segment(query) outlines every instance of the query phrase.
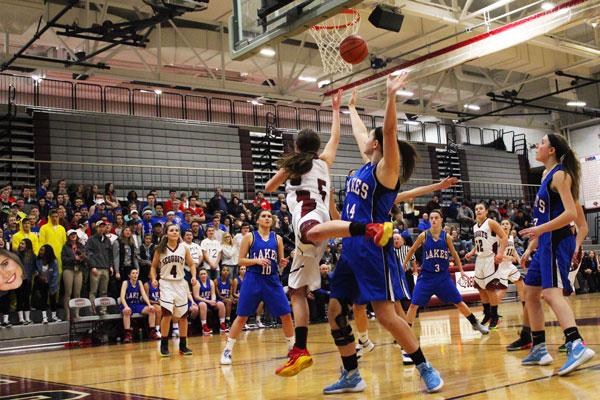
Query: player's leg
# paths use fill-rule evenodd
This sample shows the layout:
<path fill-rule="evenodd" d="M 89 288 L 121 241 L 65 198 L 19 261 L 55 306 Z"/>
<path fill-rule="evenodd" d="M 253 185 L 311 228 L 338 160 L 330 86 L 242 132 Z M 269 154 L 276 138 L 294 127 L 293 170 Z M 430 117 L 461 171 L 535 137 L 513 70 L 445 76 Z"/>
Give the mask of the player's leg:
<path fill-rule="evenodd" d="M 478 331 L 484 335 L 489 333 L 489 329 L 485 326 L 481 324 L 463 300 L 459 302 L 454 304 L 458 309 L 461 314 L 470 322 L 473 329 Z"/>
<path fill-rule="evenodd" d="M 498 305 L 499 303 L 496 286 L 492 285 L 492 286 L 485 289 L 490 306 L 490 317 L 489 330 L 497 329 L 496 328 L 499 322 L 498 311 Z"/>
<path fill-rule="evenodd" d="M 131 324 L 131 317 L 132 311 L 130 308 L 124 309 L 122 306 L 122 312 L 123 324 L 125 335 L 124 333 L 123 343 L 129 343 L 132 341 Z"/>
<path fill-rule="evenodd" d="M 227 332 L 230 330 L 229 329 L 225 323 L 226 310 L 226 306 L 223 302 L 218 300 L 217 303 L 216 307 L 218 311 L 220 327 L 220 330 L 223 334 L 223 332 Z"/>
<path fill-rule="evenodd" d="M 362 355 L 370 352 L 374 350 L 375 346 L 373 342 L 369 339 L 368 334 L 368 318 L 366 312 L 367 304 L 353 304 L 352 307 L 357 330 L 358 334 L 358 342 L 356 346 L 357 353 L 359 360 L 362 356 Z"/>
<path fill-rule="evenodd" d="M 485 324 L 489 323 L 491 317 L 490 312 L 490 300 L 488 296 L 487 290 L 483 289 L 476 282 L 475 286 L 479 293 L 479 294 L 483 309 L 483 318 L 481 322 L 485 325 Z"/>
<path fill-rule="evenodd" d="M 411 326 L 414 324 L 419 306 L 415 304 L 411 303 L 409 307 L 408 312 L 406 318 L 406 322 Z"/>
<path fill-rule="evenodd" d="M 340 378 L 334 383 L 324 388 L 323 392 L 326 394 L 331 394 L 349 392 L 362 392 L 366 388 L 366 384 L 360 375 L 358 368 L 358 359 L 355 346 L 355 339 L 350 325 L 348 319 L 349 307 L 348 302 L 331 297 L 329 302 L 328 313 L 328 319 L 332 336 L 340 354 L 342 360 L 343 368 Z"/>
<path fill-rule="evenodd" d="M 531 330 L 528 313 L 525 301 L 525 287 L 524 280 L 520 278 L 514 282 L 513 282 L 516 286 L 519 298 L 521 300 L 523 312 L 523 322 L 521 331 L 519 333 L 519 338 L 510 344 L 506 347 L 507 351 L 516 351 L 521 350 L 528 349 L 532 347 L 532 343 Z"/>
<path fill-rule="evenodd" d="M 148 318 L 148 323 L 150 334 L 155 333 L 155 318 L 156 316 L 154 311 L 154 307 L 150 306 L 146 306 L 142 309 L 141 314 L 146 315 Z"/>
<path fill-rule="evenodd" d="M 295 347 L 301 350 L 306 350 L 307 346 L 308 325 L 309 319 L 309 309 L 307 297 L 307 286 L 303 286 L 298 288 L 290 288 L 289 293 L 291 301 L 295 324 Z"/>
<path fill-rule="evenodd" d="M 379 246 L 385 246 L 392 236 L 393 230 L 393 225 L 390 221 L 382 224 L 366 224 L 337 220 L 322 223 L 311 228 L 307 233 L 306 238 L 311 242 L 316 243 L 335 238 L 343 238 L 353 236 L 364 236 L 372 239 Z"/>
<path fill-rule="evenodd" d="M 169 340 L 168 333 L 169 333 L 172 316 L 171 310 L 163 307 L 161 312 L 162 316 L 160 324 L 162 333 L 160 351 L 162 357 L 166 357 L 170 356 L 169 349 Z"/>
<path fill-rule="evenodd" d="M 173 321 L 174 323 L 179 321 L 179 328 L 180 332 L 179 343 L 179 355 L 190 356 L 193 354 L 192 350 L 187 347 L 188 327 L 188 319 L 189 311 L 188 307 L 187 288 L 187 284 L 184 280 L 185 289 L 180 291 L 178 300 L 181 305 L 176 305 L 173 314 Z"/>
<path fill-rule="evenodd" d="M 263 323 L 262 325 L 262 316 L 264 312 L 264 305 L 262 301 L 260 301 L 256 309 L 256 324 L 258 328 L 263 328 L 265 327 Z"/>
<path fill-rule="evenodd" d="M 156 340 L 160 339 L 161 333 L 161 327 L 160 329 L 162 318 L 162 307 L 158 304 L 154 304 L 153 306 L 155 314 L 156 328 L 155 333 L 156 337 L 155 338 Z"/>
<path fill-rule="evenodd" d="M 202 325 L 202 331 L 203 335 L 210 335 L 212 334 L 212 330 L 208 327 L 207 320 L 208 306 L 206 302 L 202 301 L 201 300 L 198 304 L 199 311 L 201 323 Z"/>
<path fill-rule="evenodd" d="M 388 330 L 396 340 L 406 351 L 415 364 L 421 375 L 426 385 L 428 392 L 435 392 L 440 390 L 443 386 L 443 381 L 437 371 L 427 362 L 416 338 L 407 322 L 400 318 L 396 313 L 392 302 L 388 301 L 371 301 L 378 320 L 386 330 Z"/>
<path fill-rule="evenodd" d="M 226 324 L 229 324 L 232 310 L 232 307 L 233 303 L 231 298 L 227 298 L 223 300 L 223 302 L 225 306 L 225 320 Z"/>

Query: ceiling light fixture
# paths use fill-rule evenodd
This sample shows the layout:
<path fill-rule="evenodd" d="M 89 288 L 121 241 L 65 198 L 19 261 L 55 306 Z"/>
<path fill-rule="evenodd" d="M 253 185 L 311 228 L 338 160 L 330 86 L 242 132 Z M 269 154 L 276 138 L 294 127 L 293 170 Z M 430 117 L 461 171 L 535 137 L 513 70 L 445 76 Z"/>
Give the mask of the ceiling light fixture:
<path fill-rule="evenodd" d="M 421 124 L 419 121 L 411 120 L 408 120 L 404 121 L 404 123 L 405 125 L 418 126 Z"/>
<path fill-rule="evenodd" d="M 156 95 L 160 95 L 162 94 L 162 90 L 158 89 L 155 89 L 154 92 Z"/>
<path fill-rule="evenodd" d="M 413 92 L 409 90 L 400 90 L 396 92 L 397 96 L 410 97 L 414 96 L 414 92 Z"/>
<path fill-rule="evenodd" d="M 469 110 L 475 111 L 479 111 L 481 107 L 475 104 L 465 104 L 464 107 Z"/>
<path fill-rule="evenodd" d="M 567 106 L 572 107 L 584 107 L 586 106 L 586 102 L 577 100 L 573 100 L 575 101 L 568 101 L 566 104 Z"/>
<path fill-rule="evenodd" d="M 318 83 L 318 87 L 321 88 L 330 84 L 331 84 L 331 80 L 326 79 L 326 80 L 319 81 Z"/>
<path fill-rule="evenodd" d="M 317 82 L 317 78 L 308 76 L 301 76 L 297 79 L 304 82 L 313 83 Z"/>
<path fill-rule="evenodd" d="M 546 11 L 553 9 L 556 6 L 551 2 L 545 2 L 541 4 L 541 8 Z"/>
<path fill-rule="evenodd" d="M 275 56 L 276 52 L 274 49 L 270 48 L 264 48 L 260 50 L 260 54 L 267 57 L 271 57 Z"/>

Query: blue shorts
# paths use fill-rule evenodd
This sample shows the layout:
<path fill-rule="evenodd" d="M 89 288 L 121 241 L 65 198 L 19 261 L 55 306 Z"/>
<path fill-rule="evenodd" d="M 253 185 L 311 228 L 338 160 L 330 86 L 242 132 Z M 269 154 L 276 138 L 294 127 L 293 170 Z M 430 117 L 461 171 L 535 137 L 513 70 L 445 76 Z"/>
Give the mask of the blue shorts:
<path fill-rule="evenodd" d="M 138 314 L 142 313 L 143 309 L 148 306 L 145 304 L 128 304 L 129 308 L 132 310 L 132 314 Z M 121 304 L 120 307 L 121 312 L 123 312 L 124 309 L 124 305 Z"/>
<path fill-rule="evenodd" d="M 411 303 L 420 307 L 426 306 L 433 295 L 436 295 L 442 302 L 447 303 L 457 304 L 463 301 L 462 297 L 459 292 L 454 281 L 452 280 L 450 275 L 447 271 L 439 272 L 440 273 L 422 271 L 416 282 L 412 297 Z"/>
<path fill-rule="evenodd" d="M 541 287 L 544 289 L 551 288 L 562 288 L 565 295 L 571 294 L 573 289 L 568 278 L 571 266 L 571 262 L 575 249 L 575 236 L 561 229 L 561 230 L 549 233 L 547 239 L 544 234 L 540 239 L 536 253 L 535 253 L 529 266 L 524 280 L 526 285 Z"/>
<path fill-rule="evenodd" d="M 363 237 L 344 238 L 342 255 L 335 268 L 331 283 L 332 290 L 331 297 L 351 301 L 357 304 L 366 304 L 373 301 L 398 301 L 406 298 L 408 294 L 406 280 L 402 280 L 399 264 L 392 243 L 382 248 L 377 246 Z"/>
<path fill-rule="evenodd" d="M 279 317 L 291 313 L 291 309 L 279 278 L 276 274 L 266 275 L 251 273 L 246 273 L 237 306 L 237 315 L 247 317 L 255 314 L 259 304 L 262 300 L 272 316 Z"/>

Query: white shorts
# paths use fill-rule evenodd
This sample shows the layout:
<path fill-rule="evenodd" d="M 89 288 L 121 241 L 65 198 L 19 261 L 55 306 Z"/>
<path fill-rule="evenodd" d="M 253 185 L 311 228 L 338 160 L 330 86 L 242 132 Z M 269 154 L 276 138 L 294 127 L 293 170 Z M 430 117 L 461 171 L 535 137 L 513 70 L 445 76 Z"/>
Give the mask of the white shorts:
<path fill-rule="evenodd" d="M 502 286 L 507 287 L 509 281 L 513 283 L 518 282 L 521 278 L 521 274 L 517 267 L 510 262 L 502 262 L 499 266 L 496 275 Z"/>
<path fill-rule="evenodd" d="M 289 275 L 288 280 L 288 287 L 295 289 L 307 286 L 310 291 L 319 289 L 321 285 L 321 280 L 319 268 L 327 243 L 326 241 L 316 245 L 302 242 L 302 237 L 311 227 L 330 220 L 329 212 L 318 208 L 303 216 L 299 213 L 295 213 L 292 218 L 293 227 L 295 234 L 295 253 Z"/>
<path fill-rule="evenodd" d="M 479 286 L 482 289 L 486 289 L 489 283 L 493 281 L 498 279 L 496 272 L 494 256 L 477 256 L 475 264 L 475 274 L 474 278 L 475 284 Z"/>
<path fill-rule="evenodd" d="M 160 279 L 160 292 L 159 303 L 161 307 L 169 311 L 176 318 L 182 317 L 188 310 L 188 284 L 186 280 L 172 280 Z"/>

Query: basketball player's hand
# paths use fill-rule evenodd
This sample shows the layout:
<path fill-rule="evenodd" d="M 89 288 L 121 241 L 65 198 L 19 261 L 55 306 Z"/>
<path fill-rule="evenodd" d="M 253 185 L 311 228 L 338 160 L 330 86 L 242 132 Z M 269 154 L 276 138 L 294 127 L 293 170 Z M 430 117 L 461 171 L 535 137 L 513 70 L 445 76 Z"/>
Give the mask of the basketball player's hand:
<path fill-rule="evenodd" d="M 518 234 L 522 237 L 527 237 L 531 239 L 531 240 L 535 239 L 540 236 L 542 232 L 540 231 L 539 226 L 534 226 L 521 230 Z"/>
<path fill-rule="evenodd" d="M 344 90 L 340 89 L 332 96 L 332 109 L 339 112 L 342 98 L 343 91 Z"/>
<path fill-rule="evenodd" d="M 465 259 L 468 261 L 470 261 L 473 256 L 473 254 L 474 253 L 470 252 L 465 255 Z"/>
<path fill-rule="evenodd" d="M 499 264 L 503 262 L 504 258 L 504 256 L 500 254 L 498 254 L 495 256 L 495 260 L 496 264 Z"/>
<path fill-rule="evenodd" d="M 461 279 L 466 281 L 467 283 L 469 280 L 469 279 L 468 275 L 463 271 L 460 272 L 461 276 Z"/>
<path fill-rule="evenodd" d="M 387 88 L 387 92 L 389 96 L 396 95 L 397 91 L 401 89 L 405 84 L 408 75 L 408 71 L 403 70 L 396 76 L 388 75 L 386 84 Z"/>
<path fill-rule="evenodd" d="M 350 108 L 354 108 L 356 107 L 358 95 L 358 91 L 355 89 L 353 91 L 349 101 L 348 106 Z"/>
<path fill-rule="evenodd" d="M 155 278 L 151 283 L 154 288 L 157 288 L 158 286 L 158 282 Z"/>
<path fill-rule="evenodd" d="M 281 258 L 279 262 L 279 265 L 281 269 L 283 269 L 288 265 L 289 261 L 289 259 L 287 258 Z"/>
<path fill-rule="evenodd" d="M 438 185 L 440 189 L 447 189 L 458 184 L 460 181 L 458 178 L 454 177 L 447 177 L 440 181 Z"/>
<path fill-rule="evenodd" d="M 530 253 L 529 251 L 525 251 L 521 258 L 521 263 L 520 263 L 522 268 L 526 269 L 527 267 L 527 262 L 528 262 L 530 257 Z"/>

